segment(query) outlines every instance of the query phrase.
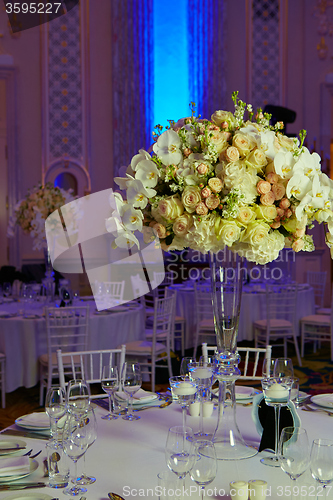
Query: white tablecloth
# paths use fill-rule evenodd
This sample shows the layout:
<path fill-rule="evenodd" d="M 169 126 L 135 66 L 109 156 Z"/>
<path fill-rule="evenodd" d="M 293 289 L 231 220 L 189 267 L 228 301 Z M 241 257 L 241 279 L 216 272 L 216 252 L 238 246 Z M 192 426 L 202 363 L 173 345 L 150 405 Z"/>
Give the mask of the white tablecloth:
<path fill-rule="evenodd" d="M 245 286 L 243 290 L 239 323 L 238 337 L 238 341 L 247 340 L 253 340 L 253 322 L 259 319 L 265 318 L 266 312 L 266 296 L 263 288 L 259 292 L 260 285 L 254 286 Z M 177 289 L 177 294 L 176 313 L 185 317 L 186 323 L 186 335 L 185 342 L 186 348 L 193 347 L 196 328 L 196 318 L 194 308 L 194 292 L 193 287 L 174 285 L 170 288 Z M 297 299 L 297 322 L 304 316 L 314 314 L 315 308 L 313 288 L 301 284 Z"/>
<path fill-rule="evenodd" d="M 94 445 L 88 449 L 86 456 L 86 472 L 96 477 L 96 482 L 88 487 L 88 491 L 84 496 L 89 500 L 108 500 L 107 492 L 115 492 L 127 499 L 143 498 L 156 500 L 157 473 L 167 470 L 164 452 L 168 428 L 175 425 L 181 425 L 181 408 L 176 402 L 171 405 L 165 409 L 155 408 L 140 412 L 141 419 L 131 422 L 121 419 L 106 421 L 99 418 L 106 412 L 99 407 L 96 411 L 98 430 L 98 438 Z M 260 463 L 261 456 L 266 456 L 266 452 L 249 459 L 232 461 L 218 461 L 218 470 L 216 478 L 207 489 L 226 492 L 225 496 L 214 494 L 206 498 L 229 500 L 229 481 L 260 479 L 267 481 L 271 491 L 266 500 L 276 500 L 288 498 L 287 487 L 291 485 L 290 479 L 281 469 L 266 466 Z M 307 430 L 310 443 L 316 438 L 330 438 L 332 433 L 332 418 L 325 414 L 305 412 L 298 409 L 303 425 Z M 237 421 L 244 438 L 259 443 L 259 438 L 251 418 L 251 407 L 243 407 L 237 404 Z M 309 488 L 317 486 L 308 471 L 298 479 L 296 485 L 303 487 L 310 494 L 299 497 L 301 499 L 316 500 L 316 493 Z M 44 450 L 37 459 L 41 467 L 24 481 L 41 481 L 43 473 L 42 462 L 46 455 Z M 27 449 L 32 448 L 36 451 L 45 447 L 45 441 L 23 438 L 27 443 Z M 40 490 L 30 490 L 50 495 L 50 498 L 64 498 L 61 490 L 56 491 L 48 487 Z M 188 417 L 188 423 L 196 432 L 198 425 L 198 417 Z M 217 410 L 214 410 L 213 418 L 205 419 L 205 425 L 215 426 Z M 188 494 L 195 485 L 187 476 L 186 483 Z M 0 492 L 1 500 L 16 492 Z M 183 498 L 202 498 L 192 490 L 192 494 Z M 333 490 L 327 497 L 333 499 Z M 82 458 L 78 464 L 80 470 Z"/>
<path fill-rule="evenodd" d="M 0 351 L 6 355 L 6 392 L 10 392 L 22 386 L 27 387 L 32 387 L 38 383 L 38 357 L 42 354 L 47 352 L 46 322 L 44 317 L 37 319 L 26 319 L 22 317 L 0 318 Z M 136 309 L 132 308 L 122 312 L 115 312 L 105 315 L 95 314 L 95 302 L 82 302 L 78 305 L 90 304 L 89 342 L 88 349 L 103 349 L 114 348 L 123 343 L 145 338 L 144 331 L 144 310 L 140 304 Z M 19 301 L 0 305 L 0 312 L 17 312 L 23 307 Z M 41 315 L 43 312 L 42 308 L 29 311 Z"/>

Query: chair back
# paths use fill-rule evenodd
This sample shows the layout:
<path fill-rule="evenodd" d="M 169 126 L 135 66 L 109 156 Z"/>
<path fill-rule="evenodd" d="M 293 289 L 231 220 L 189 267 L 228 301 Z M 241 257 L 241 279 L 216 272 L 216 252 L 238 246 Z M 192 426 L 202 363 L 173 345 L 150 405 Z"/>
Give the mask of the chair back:
<path fill-rule="evenodd" d="M 105 293 L 107 297 L 118 301 L 122 301 L 123 299 L 125 284 L 125 280 L 124 280 L 120 282 L 104 282 L 104 285 Z"/>
<path fill-rule="evenodd" d="M 296 323 L 296 312 L 297 290 L 297 284 L 270 285 L 266 284 L 266 311 L 267 327 L 269 331 L 272 328 L 274 324 L 273 320 L 279 319 L 279 320 L 283 319 L 291 323 L 294 331 L 297 332 Z"/>
<path fill-rule="evenodd" d="M 45 310 L 47 334 L 47 341 L 49 357 L 59 349 L 69 352 L 70 351 L 75 351 L 87 349 L 89 326 L 89 306 L 81 306 L 79 307 L 66 307 L 62 308 L 52 307 L 46 307 Z"/>
<path fill-rule="evenodd" d="M 204 319 L 213 319 L 213 310 L 212 299 L 211 288 L 209 284 L 204 284 L 194 283 L 195 308 L 196 317 L 197 323 L 198 323 Z"/>
<path fill-rule="evenodd" d="M 176 294 L 173 294 L 168 297 L 156 298 L 155 297 L 154 304 L 153 331 L 152 340 L 152 345 L 153 357 L 155 354 L 155 350 L 156 342 L 161 342 L 166 343 L 167 349 L 170 350 L 171 348 L 172 332 L 173 334 L 175 311 L 175 306 Z"/>
<path fill-rule="evenodd" d="M 327 271 L 323 272 L 307 271 L 307 283 L 312 287 L 314 291 L 315 305 L 322 308 L 323 307 L 326 282 L 327 276 Z"/>
<path fill-rule="evenodd" d="M 239 378 L 243 380 L 262 380 L 262 375 L 260 372 L 258 375 L 258 368 L 262 366 L 263 359 L 267 359 L 270 363 L 272 347 L 268 345 L 264 348 L 253 348 L 241 347 L 237 348 L 237 351 L 240 356 L 242 364 L 243 364 L 241 376 Z M 208 347 L 206 343 L 202 343 L 202 354 L 204 359 L 207 363 L 209 356 L 214 356 L 217 352 L 217 346 L 209 346 Z"/>
<path fill-rule="evenodd" d="M 57 357 L 60 386 L 64 388 L 68 385 L 68 380 L 77 379 L 84 379 L 88 385 L 101 382 L 103 366 L 118 366 L 119 377 L 125 360 L 126 345 L 122 345 L 121 348 L 104 350 L 64 352 L 60 349 L 57 350 Z M 100 394 L 91 396 L 92 399 L 108 396 L 105 392 Z"/>

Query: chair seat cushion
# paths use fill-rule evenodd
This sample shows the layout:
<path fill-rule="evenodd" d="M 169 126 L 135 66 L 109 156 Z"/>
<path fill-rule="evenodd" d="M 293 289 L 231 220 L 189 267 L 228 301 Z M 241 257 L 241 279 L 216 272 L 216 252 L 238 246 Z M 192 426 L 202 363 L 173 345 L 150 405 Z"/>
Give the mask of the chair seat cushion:
<path fill-rule="evenodd" d="M 320 308 L 316 310 L 316 314 L 319 315 L 330 315 L 331 313 L 331 309 L 329 308 Z"/>
<path fill-rule="evenodd" d="M 270 322 L 270 328 L 276 329 L 283 328 L 292 328 L 292 323 L 287 320 L 283 319 L 271 319 Z M 254 326 L 262 329 L 266 329 L 267 327 L 267 319 L 261 319 L 263 320 L 258 320 L 254 322 Z"/>
<path fill-rule="evenodd" d="M 324 315 L 317 314 L 312 315 L 306 316 L 301 318 L 301 323 L 310 323 L 312 324 L 329 326 L 330 324 L 330 316 L 323 314 Z"/>
<path fill-rule="evenodd" d="M 45 353 L 38 357 L 40 363 L 45 366 L 48 366 L 49 357 L 47 353 Z M 54 351 L 54 353 L 52 353 L 52 365 L 54 366 L 58 366 L 57 355 Z M 70 366 L 70 360 L 69 356 L 67 361 L 66 359 L 68 358 L 63 358 L 63 366 Z M 75 356 L 74 355 L 73 360 L 75 364 L 80 364 L 80 356 Z"/>
<path fill-rule="evenodd" d="M 185 318 L 182 316 L 175 316 L 175 322 L 185 322 Z"/>
<path fill-rule="evenodd" d="M 126 344 L 126 355 L 129 354 L 151 354 L 152 352 L 152 342 L 150 342 L 146 340 L 138 340 L 140 341 L 135 341 L 127 343 Z M 156 349 L 155 353 L 160 353 L 166 351 L 167 347 L 165 345 L 158 343 L 155 344 Z"/>

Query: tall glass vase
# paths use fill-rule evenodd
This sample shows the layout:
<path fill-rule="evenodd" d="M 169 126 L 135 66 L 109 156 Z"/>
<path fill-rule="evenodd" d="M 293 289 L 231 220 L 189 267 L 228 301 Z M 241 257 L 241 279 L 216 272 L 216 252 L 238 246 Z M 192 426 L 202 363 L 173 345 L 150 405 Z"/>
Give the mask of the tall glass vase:
<path fill-rule="evenodd" d="M 227 249 L 216 254 L 211 254 L 210 262 L 211 276 L 212 297 L 215 327 L 218 354 L 215 359 L 214 375 L 219 382 L 219 401 L 217 426 L 213 438 L 218 459 L 235 460 L 253 457 L 257 453 L 257 449 L 247 444 L 240 433 L 236 420 L 236 410 L 235 383 L 241 374 L 238 365 L 240 360 L 237 350 L 237 338 L 244 271 L 241 261 L 236 255 Z"/>

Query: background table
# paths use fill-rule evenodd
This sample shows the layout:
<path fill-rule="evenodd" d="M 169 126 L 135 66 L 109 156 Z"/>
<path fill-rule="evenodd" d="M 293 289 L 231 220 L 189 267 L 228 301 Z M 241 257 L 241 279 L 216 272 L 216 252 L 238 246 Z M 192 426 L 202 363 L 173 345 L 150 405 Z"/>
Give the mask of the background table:
<path fill-rule="evenodd" d="M 175 425 L 181 425 L 182 418 L 180 406 L 175 403 L 165 409 L 153 408 L 140 412 L 141 420 L 129 422 L 120 418 L 112 421 L 105 421 L 100 417 L 107 412 L 100 408 L 96 409 L 98 436 L 96 442 L 88 450 L 86 456 L 86 472 L 98 478 L 95 483 L 87 486 L 88 490 L 84 496 L 89 500 L 107 500 L 107 492 L 114 492 L 130 499 L 141 498 L 158 500 L 154 492 L 157 485 L 157 473 L 167 470 L 164 452 L 168 428 Z M 291 484 L 289 477 L 279 468 L 269 467 L 260 463 L 260 458 L 267 453 L 261 453 L 249 459 L 232 461 L 218 461 L 218 470 L 216 478 L 207 489 L 225 490 L 226 496 L 215 494 L 206 498 L 229 500 L 229 482 L 239 480 L 262 479 L 267 481 L 272 491 L 266 500 L 276 500 L 288 498 L 287 494 L 280 493 Z M 321 413 L 310 413 L 298 410 L 303 426 L 307 430 L 310 443 L 316 438 L 325 438 L 331 435 L 332 417 Z M 243 407 L 237 404 L 237 421 L 244 438 L 258 445 L 260 439 L 251 417 L 251 407 Z M 309 471 L 299 478 L 296 484 L 305 487 L 309 493 L 310 487 L 317 486 Z M 36 450 L 45 449 L 45 441 L 21 438 L 27 442 L 27 447 Z M 56 491 L 50 488 L 38 490 L 53 497 L 64 498 L 61 490 Z M 42 480 L 43 470 L 42 466 L 25 480 L 34 481 Z M 213 417 L 204 420 L 204 426 L 216 427 L 217 410 L 214 410 Z M 198 417 L 189 417 L 188 424 L 195 432 L 198 427 Z M 303 496 L 299 499 L 316 500 L 316 493 L 311 495 Z M 188 489 L 196 485 L 187 476 L 186 485 Z M 0 492 L 0 500 L 16 492 Z M 46 455 L 44 450 L 37 460 L 41 465 Z M 192 493 L 191 498 L 201 498 L 198 493 Z M 82 458 L 78 463 L 79 471 L 82 464 Z M 333 490 L 327 498 L 333 499 Z"/>
<path fill-rule="evenodd" d="M 10 318 L 0 318 L 0 351 L 6 355 L 6 392 L 10 392 L 22 386 L 27 387 L 32 387 L 38 383 L 38 357 L 42 354 L 47 352 L 46 322 L 44 317 L 36 319 L 27 319 L 20 316 Z M 77 306 L 90 305 L 89 336 L 88 349 L 104 349 L 115 348 L 123 343 L 145 338 L 144 329 L 144 308 L 140 305 L 134 308 L 129 308 L 123 312 L 111 312 L 105 315 L 97 314 L 94 301 L 80 302 Z M 22 309 L 22 302 L 11 302 L 0 305 L 0 314 L 5 312 L 16 313 Z M 43 314 L 43 308 L 29 310 L 33 314 Z"/>
<path fill-rule="evenodd" d="M 243 290 L 239 323 L 238 338 L 239 341 L 246 340 L 252 341 L 254 338 L 252 325 L 255 320 L 266 318 L 266 298 L 265 289 L 259 284 L 251 286 L 245 285 Z M 184 317 L 186 321 L 185 346 L 189 348 L 193 347 L 196 329 L 196 317 L 194 309 L 194 288 L 188 285 L 179 285 L 175 284 L 171 288 L 177 290 L 176 313 Z M 313 289 L 307 285 L 299 285 L 299 289 L 297 299 L 297 322 L 304 316 L 314 314 L 315 310 L 315 306 Z"/>

